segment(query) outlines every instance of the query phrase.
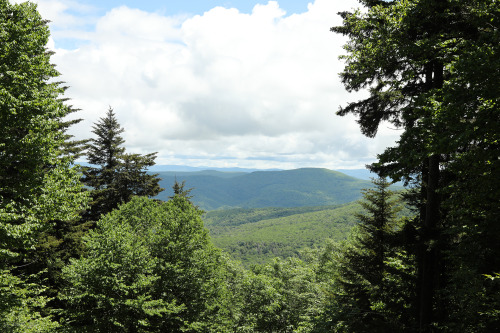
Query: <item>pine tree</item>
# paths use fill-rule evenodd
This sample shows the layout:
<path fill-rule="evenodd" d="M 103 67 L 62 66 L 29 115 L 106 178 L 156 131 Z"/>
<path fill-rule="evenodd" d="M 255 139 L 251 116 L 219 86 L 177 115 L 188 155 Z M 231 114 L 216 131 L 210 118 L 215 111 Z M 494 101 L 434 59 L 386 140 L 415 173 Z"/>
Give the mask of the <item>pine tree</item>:
<path fill-rule="evenodd" d="M 157 174 L 151 175 L 147 173 L 147 168 L 153 166 L 155 163 L 156 153 L 151 153 L 146 155 L 134 154 L 123 154 L 119 160 L 119 164 L 116 169 L 116 174 L 114 182 L 120 202 L 127 202 L 131 200 L 132 196 L 136 195 L 143 196 L 154 196 L 163 190 L 159 185 L 159 179 L 156 178 Z"/>
<path fill-rule="evenodd" d="M 96 136 L 88 146 L 87 157 L 90 164 L 95 165 L 84 169 L 83 183 L 90 188 L 93 201 L 90 209 L 83 218 L 86 220 L 97 221 L 101 215 L 105 214 L 116 208 L 119 204 L 127 202 L 135 195 L 146 196 L 154 196 L 163 190 L 159 185 L 159 179 L 156 174 L 147 174 L 147 168 L 154 165 L 156 153 L 144 155 L 134 154 L 125 154 L 125 148 L 121 146 L 125 142 L 120 134 L 124 132 L 117 119 L 111 106 L 107 112 L 105 117 L 101 118 L 93 127 L 93 132 Z"/>
<path fill-rule="evenodd" d="M 400 208 L 398 200 L 393 191 L 389 190 L 390 183 L 385 178 L 380 178 L 373 181 L 376 188 L 364 190 L 362 205 L 364 212 L 356 215 L 360 222 L 353 232 L 351 241 L 345 244 L 337 263 L 337 277 L 333 283 L 335 292 L 331 304 L 335 325 L 348 332 L 383 332 L 396 331 L 402 327 L 394 316 L 388 313 L 385 302 L 388 284 L 386 280 L 388 272 L 387 262 L 396 255 L 393 246 L 396 223 L 396 215 Z"/>
<path fill-rule="evenodd" d="M 92 132 L 98 137 L 90 140 L 92 141 L 88 146 L 87 157 L 90 164 L 98 166 L 90 169 L 93 176 L 85 183 L 97 190 L 105 188 L 112 183 L 114 170 L 118 167 L 121 156 L 125 153 L 125 148 L 121 146 L 125 141 L 120 134 L 125 131 L 119 124 L 113 110 L 110 106 L 105 117 L 100 118 L 99 122 L 95 123 Z"/>
<path fill-rule="evenodd" d="M 190 199 L 194 196 L 190 195 L 190 193 L 193 189 L 194 188 L 185 189 L 185 185 L 186 181 L 184 180 L 180 183 L 178 182 L 176 178 L 175 179 L 174 184 L 172 187 L 174 196 L 169 196 L 170 199 L 172 199 L 176 196 L 180 196 L 185 198 L 190 201 Z"/>

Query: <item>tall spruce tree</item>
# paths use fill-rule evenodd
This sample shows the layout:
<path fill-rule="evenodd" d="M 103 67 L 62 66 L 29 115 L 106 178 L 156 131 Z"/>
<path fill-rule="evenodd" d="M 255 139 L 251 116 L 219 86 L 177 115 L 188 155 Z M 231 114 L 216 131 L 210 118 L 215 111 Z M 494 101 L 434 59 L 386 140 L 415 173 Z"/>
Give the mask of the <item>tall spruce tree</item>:
<path fill-rule="evenodd" d="M 455 310 L 449 311 L 449 294 L 457 284 L 449 276 L 461 276 L 465 268 L 478 282 L 483 274 L 493 273 L 484 260 L 481 265 L 466 264 L 483 257 L 482 253 L 489 253 L 491 260 L 500 253 L 493 243 L 499 238 L 481 239 L 480 235 L 497 235 L 498 190 L 488 185 L 498 183 L 498 130 L 490 125 L 498 122 L 498 85 L 499 5 L 492 1 L 416 0 L 411 1 L 362 1 L 368 8 L 367 12 L 342 13 L 344 24 L 331 30 L 347 35 L 350 39 L 347 45 L 346 66 L 341 76 L 347 90 L 369 89 L 370 96 L 339 111 L 340 116 L 350 113 L 358 114 L 363 134 L 374 137 L 381 122 L 387 121 L 404 130 L 397 146 L 387 149 L 372 168 L 380 174 L 404 179 L 420 188 L 417 246 L 415 252 L 417 260 L 417 300 L 414 311 L 420 332 L 429 332 L 435 327 L 466 331 L 467 324 L 461 325 Z M 476 321 L 476 327 L 485 327 L 479 304 L 468 316 Z M 466 303 L 464 294 L 453 294 L 454 304 Z M 473 239 L 482 245 L 475 247 L 470 246 Z M 484 283 L 477 282 L 476 287 L 483 291 Z M 470 191 L 476 191 L 482 199 L 478 200 Z M 476 187 L 478 183 L 485 184 L 483 188 Z M 465 307 L 458 312 L 465 314 Z M 460 253 L 455 249 L 466 249 Z"/>
<path fill-rule="evenodd" d="M 319 326 L 318 331 L 329 330 L 336 328 L 347 332 L 381 332 L 400 331 L 404 324 L 398 321 L 399 315 L 391 313 L 392 301 L 387 299 L 396 295 L 387 295 L 390 288 L 390 281 L 394 276 L 387 264 L 397 256 L 393 245 L 395 239 L 397 213 L 401 208 L 397 195 L 389 189 L 390 183 L 384 178 L 372 180 L 376 188 L 363 190 L 363 199 L 360 203 L 365 212 L 356 214 L 359 223 L 354 230 L 351 240 L 344 245 L 337 260 L 336 276 L 333 283 L 334 292 L 327 311 L 333 320 L 325 320 Z"/>
<path fill-rule="evenodd" d="M 135 154 L 125 154 L 125 148 L 121 146 L 125 142 L 120 134 L 124 132 L 117 119 L 111 106 L 107 112 L 105 117 L 101 118 L 93 127 L 93 132 L 97 137 L 91 140 L 87 152 L 88 162 L 94 166 L 84 168 L 84 184 L 90 188 L 93 201 L 90 209 L 84 217 L 86 220 L 97 221 L 102 214 L 108 213 L 122 203 L 128 202 L 134 195 L 147 196 L 154 196 L 163 190 L 159 185 L 159 179 L 157 174 L 147 174 L 147 168 L 155 164 L 156 152 L 145 155 Z"/>
<path fill-rule="evenodd" d="M 114 112 L 110 106 L 105 117 L 100 118 L 99 122 L 95 123 L 92 132 L 98 137 L 90 140 L 91 142 L 88 146 L 87 157 L 90 164 L 99 166 L 89 169 L 93 176 L 85 183 L 97 190 L 108 187 L 112 183 L 114 170 L 118 167 L 120 158 L 124 154 L 125 148 L 121 146 L 125 141 L 121 135 L 125 130 L 119 125 Z"/>

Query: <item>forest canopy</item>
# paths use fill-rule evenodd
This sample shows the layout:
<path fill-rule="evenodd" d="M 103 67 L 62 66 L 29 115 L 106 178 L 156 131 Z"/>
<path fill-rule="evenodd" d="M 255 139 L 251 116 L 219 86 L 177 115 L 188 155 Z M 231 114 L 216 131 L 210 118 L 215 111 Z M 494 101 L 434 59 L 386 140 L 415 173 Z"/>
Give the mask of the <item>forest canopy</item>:
<path fill-rule="evenodd" d="M 379 175 L 347 220 L 354 225 L 346 240 L 328 240 L 322 247 L 302 248 L 300 253 L 246 268 L 213 244 L 202 218 L 203 212 L 193 204 L 191 189 L 175 180 L 173 194 L 165 202 L 154 198 L 161 190 L 158 175 L 146 172 L 155 162 L 156 152 L 143 155 L 125 153 L 122 128 L 112 107 L 95 123 L 90 140 L 74 141 L 67 130 L 80 120 L 68 121 L 66 117 L 76 111 L 64 97 L 66 87 L 56 79 L 60 75 L 50 61 L 52 53 L 47 48 L 50 30 L 32 2 L 15 4 L 0 0 L 0 332 L 418 332 L 496 332 L 500 326 L 500 112 L 500 5 L 492 0 L 406 0 L 402 1 L 361 0 L 364 9 L 340 13 L 344 23 L 330 29 L 347 37 L 341 80 L 347 91 L 366 90 L 365 98 L 340 107 L 337 115 L 356 115 L 362 133 L 372 138 L 384 122 L 402 130 L 399 141 L 378 155 L 378 161 L 368 167 Z M 404 181 L 407 189 L 396 193 L 391 190 L 389 179 Z M 81 168 L 75 160 L 84 155 L 92 165 Z M 243 224 L 248 221 L 230 220 L 223 227 Z"/>

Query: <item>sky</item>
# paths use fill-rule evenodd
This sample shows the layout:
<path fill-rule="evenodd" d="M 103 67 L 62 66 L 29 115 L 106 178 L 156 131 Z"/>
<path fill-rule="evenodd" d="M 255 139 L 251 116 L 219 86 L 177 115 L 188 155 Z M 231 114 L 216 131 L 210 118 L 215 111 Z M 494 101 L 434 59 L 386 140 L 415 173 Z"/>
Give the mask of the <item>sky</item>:
<path fill-rule="evenodd" d="M 340 81 L 339 74 L 345 65 L 338 57 L 346 52 L 341 48 L 347 41 L 343 36 L 330 32 L 330 27 L 342 24 L 338 12 L 359 7 L 356 0 L 223 1 L 209 0 L 190 1 L 128 0 L 37 0 L 38 8 L 43 17 L 50 20 L 51 37 L 48 47 L 55 51 L 52 61 L 69 87 L 65 95 L 74 107 L 81 109 L 74 117 L 85 119 L 70 130 L 77 139 L 93 138 L 92 127 L 111 106 L 124 130 L 126 152 L 144 154 L 158 151 L 157 164 L 194 166 L 291 169 L 305 167 L 322 167 L 332 169 L 356 169 L 376 161 L 376 156 L 395 143 L 400 133 L 388 125 L 382 125 L 376 138 L 367 138 L 362 135 L 353 116 L 340 117 L 335 114 L 339 107 L 366 96 L 366 92 L 348 93 Z"/>

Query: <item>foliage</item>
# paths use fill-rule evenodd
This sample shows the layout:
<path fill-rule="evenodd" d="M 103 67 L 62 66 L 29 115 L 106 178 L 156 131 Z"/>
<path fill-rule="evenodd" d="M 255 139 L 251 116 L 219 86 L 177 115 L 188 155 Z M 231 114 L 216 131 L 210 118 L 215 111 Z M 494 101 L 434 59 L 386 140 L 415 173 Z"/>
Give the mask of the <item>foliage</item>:
<path fill-rule="evenodd" d="M 3 316 L 0 316 L 0 327 L 3 332 L 38 332 L 52 332 L 59 327 L 58 323 L 52 320 L 51 316 L 43 316 L 38 310 L 42 309 L 46 304 L 48 299 L 42 296 L 43 290 L 38 281 L 33 282 L 29 282 L 12 275 L 10 271 L 3 269 L 0 273 L 0 312 Z"/>
<path fill-rule="evenodd" d="M 171 199 L 173 199 L 176 195 L 179 196 L 185 197 L 188 200 L 192 199 L 194 197 L 189 193 L 193 190 L 192 188 L 188 189 L 185 189 L 185 180 L 180 183 L 175 178 L 174 184 L 172 187 L 174 195 L 169 197 Z"/>
<path fill-rule="evenodd" d="M 204 215 L 205 225 L 209 230 L 215 245 L 230 253 L 234 258 L 242 261 L 245 266 L 258 263 L 262 264 L 270 262 L 275 257 L 286 258 L 292 256 L 298 256 L 302 250 L 323 245 L 325 239 L 330 238 L 336 241 L 346 239 L 352 227 L 357 223 L 355 215 L 364 211 L 358 202 L 343 205 L 285 208 L 267 208 L 233 209 L 210 211 Z M 413 216 L 414 214 L 400 204 L 398 216 Z"/>
<path fill-rule="evenodd" d="M 29 247 L 36 232 L 47 226 L 46 222 L 51 220 L 72 218 L 85 201 L 85 195 L 80 194 L 80 186 L 77 172 L 69 166 L 70 160 L 61 157 L 58 153 L 64 139 L 61 130 L 61 120 L 70 110 L 57 98 L 65 91 L 57 83 L 49 82 L 49 78 L 56 78 L 59 74 L 50 63 L 50 53 L 45 50 L 49 34 L 48 28 L 37 12 L 35 4 L 26 4 L 12 5 L 2 0 L 0 7 L 0 17 L 2 24 L 0 28 L 0 110 L 0 232 L 3 244 L 0 255 L 3 260 L 10 253 L 8 249 L 16 246 Z"/>
<path fill-rule="evenodd" d="M 248 216 L 250 222 L 237 225 L 218 225 L 217 218 L 218 214 L 209 214 L 211 218 L 207 226 L 213 239 L 214 244 L 228 252 L 235 258 L 242 261 L 245 266 L 258 263 L 268 263 L 275 257 L 285 258 L 292 256 L 298 256 L 300 251 L 308 247 L 321 246 L 326 238 L 332 238 L 338 241 L 346 238 L 355 223 L 354 213 L 360 210 L 359 204 L 348 204 L 335 208 L 327 207 L 313 207 L 301 209 L 291 208 L 292 215 L 287 216 L 287 209 L 277 209 L 273 208 L 244 210 L 231 210 L 229 217 L 225 211 L 217 212 L 227 221 L 231 221 L 230 216 L 234 216 L 234 221 L 240 221 Z M 304 210 L 312 210 L 312 212 L 299 213 Z M 282 214 L 286 215 L 283 217 L 273 217 Z"/>
<path fill-rule="evenodd" d="M 255 266 L 243 276 L 239 290 L 242 303 L 241 314 L 235 332 L 310 332 L 312 319 L 319 313 L 319 304 L 322 297 L 321 285 L 317 280 L 316 267 L 313 263 L 303 261 L 297 258 L 282 259 L 276 258 L 271 263 L 261 266 Z"/>
<path fill-rule="evenodd" d="M 154 163 L 157 154 L 125 154 L 121 128 L 112 109 L 95 124 L 86 157 L 92 166 L 84 169 L 84 183 L 89 191 L 83 191 L 78 170 L 72 165 L 86 141 L 72 141 L 66 130 L 77 121 L 64 120 L 74 110 L 62 96 L 66 88 L 54 80 L 59 74 L 50 63 L 51 53 L 45 50 L 50 31 L 32 3 L 14 4 L 0 0 L 0 330 L 7 332 L 159 332 L 461 332 L 495 332 L 500 325 L 500 223 L 500 130 L 500 85 L 500 7 L 497 0 L 361 0 L 367 9 L 341 13 L 343 25 L 331 29 L 348 37 L 342 81 L 348 91 L 369 90 L 366 98 L 338 110 L 338 115 L 356 114 L 363 134 L 374 137 L 383 121 L 403 130 L 397 146 L 386 149 L 370 169 L 413 186 L 404 196 L 417 214 L 399 213 L 388 183 L 382 180 L 363 192 L 366 201 L 350 204 L 370 184 L 326 169 L 304 169 L 284 171 L 224 174 L 209 171 L 186 175 L 165 174 L 165 181 L 175 186 L 168 202 L 148 199 L 161 191 L 158 175 L 146 172 Z M 205 214 L 214 242 L 247 265 L 263 262 L 246 270 L 213 245 L 201 218 L 203 213 L 195 204 L 207 209 L 241 207 Z M 93 203 L 80 222 L 79 215 L 91 194 Z M 319 248 L 328 236 L 325 248 Z"/>
<path fill-rule="evenodd" d="M 231 319 L 225 304 L 228 289 L 224 287 L 224 273 L 225 259 L 211 243 L 200 217 L 201 213 L 184 198 L 177 196 L 168 202 L 158 202 L 138 196 L 101 219 L 96 230 L 91 231 L 86 239 L 87 253 L 63 269 L 69 286 L 66 292 L 66 299 L 69 304 L 68 312 L 72 319 L 70 330 L 97 331 L 152 331 L 173 332 L 224 331 Z"/>
<path fill-rule="evenodd" d="M 297 207 L 283 208 L 279 207 L 259 208 L 236 208 L 222 209 L 206 212 L 203 217 L 205 225 L 209 227 L 213 226 L 214 227 L 237 226 L 248 223 L 253 223 L 265 220 L 273 219 L 314 212 L 330 209 L 335 209 L 340 207 L 342 205 L 333 205 L 329 206 L 315 206 Z"/>
<path fill-rule="evenodd" d="M 492 267 L 499 267 L 498 236 L 498 166 L 499 157 L 497 124 L 498 120 L 499 36 L 498 32 L 500 11 L 497 1 L 416 0 L 412 1 L 363 1 L 368 8 L 366 12 L 342 13 L 344 24 L 331 30 L 349 36 L 345 57 L 346 67 L 340 76 L 348 91 L 367 89 L 370 96 L 360 101 L 351 103 L 339 111 L 340 116 L 350 113 L 358 115 L 362 133 L 374 137 L 381 122 L 387 121 L 404 130 L 396 146 L 385 150 L 371 168 L 379 173 L 415 184 L 420 193 L 416 202 L 420 213 L 417 219 L 409 220 L 406 229 L 413 229 L 417 235 L 413 252 L 417 274 L 414 318 L 421 332 L 429 332 L 433 326 L 446 331 L 489 331 L 495 324 L 486 323 L 480 313 L 484 311 L 485 297 L 472 295 L 487 288 L 481 274 L 492 274 Z"/>
<path fill-rule="evenodd" d="M 384 178 L 374 180 L 375 189 L 364 190 L 364 200 L 360 203 L 365 209 L 363 213 L 355 214 L 360 222 L 353 231 L 350 240 L 341 246 L 333 258 L 335 262 L 333 278 L 331 285 L 332 293 L 327 304 L 322 322 L 318 326 L 319 328 L 349 332 L 373 332 L 404 331 L 409 328 L 404 309 L 410 307 L 404 296 L 407 290 L 403 285 L 402 277 L 412 279 L 411 261 L 402 249 L 397 246 L 397 236 L 398 231 L 397 214 L 398 208 L 397 199 L 388 188 L 389 184 Z"/>
<path fill-rule="evenodd" d="M 62 119 L 72 111 L 60 97 L 66 89 L 53 79 L 60 75 L 50 62 L 51 53 L 45 49 L 49 36 L 48 26 L 38 13 L 35 5 L 31 3 L 11 4 L 5 0 L 0 3 L 0 272 L 0 327 L 2 331 L 11 331 L 33 332 L 50 331 L 57 325 L 39 311 L 48 300 L 39 295 L 44 289 L 39 278 L 22 275 L 14 269 L 31 263 L 30 252 L 39 234 L 50 227 L 53 221 L 71 219 L 76 217 L 87 201 L 86 194 L 81 192 L 78 172 L 71 165 L 72 159 L 62 153 L 67 125 Z"/>
<path fill-rule="evenodd" d="M 159 185 L 157 174 L 147 174 L 147 168 L 155 165 L 156 152 L 145 155 L 133 154 L 125 154 L 125 148 L 121 146 L 125 141 L 120 135 L 125 130 L 119 125 L 112 108 L 109 108 L 105 117 L 101 118 L 94 126 L 92 132 L 98 137 L 91 140 L 87 152 L 88 162 L 94 166 L 84 168 L 84 174 L 83 183 L 90 188 L 93 201 L 84 219 L 96 221 L 100 216 L 109 212 L 114 209 L 121 203 L 128 202 L 134 195 L 145 196 L 155 196 L 163 190 Z"/>

